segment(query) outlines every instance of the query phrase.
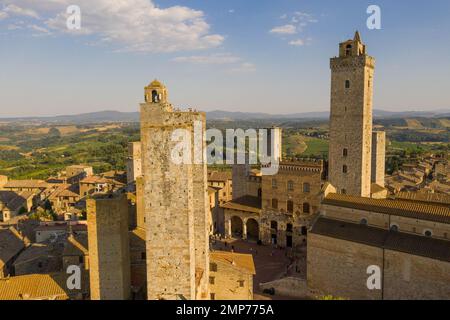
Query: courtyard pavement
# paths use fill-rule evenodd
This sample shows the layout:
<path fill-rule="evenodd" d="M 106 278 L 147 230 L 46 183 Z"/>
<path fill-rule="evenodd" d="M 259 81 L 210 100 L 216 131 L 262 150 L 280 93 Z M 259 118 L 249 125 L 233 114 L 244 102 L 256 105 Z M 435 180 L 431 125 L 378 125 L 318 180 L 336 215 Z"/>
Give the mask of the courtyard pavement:
<path fill-rule="evenodd" d="M 277 280 L 287 276 L 302 277 L 306 272 L 306 258 L 301 254 L 295 259 L 290 257 L 291 253 L 289 249 L 288 250 L 264 245 L 259 245 L 256 243 L 233 239 L 224 239 L 222 240 L 213 240 L 212 248 L 215 250 L 228 251 L 234 250 L 234 252 L 239 253 L 252 254 L 254 261 L 256 270 L 256 274 L 254 278 L 254 288 L 255 300 L 276 300 L 281 299 L 286 300 L 292 298 L 263 294 L 259 288 L 259 284 Z"/>

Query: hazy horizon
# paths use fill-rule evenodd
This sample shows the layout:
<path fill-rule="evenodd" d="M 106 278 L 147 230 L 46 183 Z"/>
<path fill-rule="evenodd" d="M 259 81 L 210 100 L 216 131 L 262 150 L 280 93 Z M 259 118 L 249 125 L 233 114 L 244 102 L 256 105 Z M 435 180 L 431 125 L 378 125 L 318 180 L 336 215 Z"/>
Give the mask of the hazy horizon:
<path fill-rule="evenodd" d="M 394 1 L 380 0 L 377 4 L 381 9 L 381 30 L 369 30 L 366 25 L 368 1 L 352 0 L 341 3 L 331 0 L 295 2 L 287 0 L 274 1 L 262 0 L 257 2 L 232 0 L 225 2 L 198 0 L 133 0 L 117 3 L 106 0 L 80 0 L 81 16 L 81 29 L 69 31 L 65 24 L 67 6 L 73 4 L 68 0 L 50 1 L 0 0 L 0 58 L 3 63 L 0 72 L 0 118 L 69 115 L 110 110 L 125 112 L 137 111 L 143 99 L 143 88 L 156 77 L 168 86 L 170 102 L 182 108 L 191 107 L 204 111 L 220 111 L 277 114 L 324 112 L 329 110 L 330 82 L 329 58 L 338 55 L 338 43 L 353 37 L 355 30 L 359 30 L 369 54 L 376 58 L 374 93 L 374 109 L 399 112 L 445 110 L 450 103 L 450 91 L 446 88 L 450 82 L 450 44 L 448 40 L 450 3 L 446 0 L 435 0 L 432 5 L 427 2 Z"/>

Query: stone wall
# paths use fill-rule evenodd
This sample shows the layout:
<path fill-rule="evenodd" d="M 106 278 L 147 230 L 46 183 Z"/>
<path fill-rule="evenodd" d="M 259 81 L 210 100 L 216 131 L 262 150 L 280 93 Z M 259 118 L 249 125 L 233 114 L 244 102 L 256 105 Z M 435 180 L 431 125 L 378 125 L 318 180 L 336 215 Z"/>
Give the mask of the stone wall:
<path fill-rule="evenodd" d="M 130 261 L 128 227 L 128 202 L 125 195 L 115 198 L 110 198 L 106 197 L 87 200 L 88 238 L 89 246 L 90 278 L 91 300 L 126 300 L 130 298 L 131 285 L 130 282 Z"/>
<path fill-rule="evenodd" d="M 367 273 L 367 268 L 372 265 L 383 266 L 383 249 L 370 246 L 309 233 L 308 238 L 307 267 L 307 279 L 309 289 L 321 292 L 325 295 L 349 299 L 365 299 L 370 300 L 377 299 L 381 299 L 382 295 L 381 290 L 369 290 L 367 287 L 367 280 L 369 276 Z"/>
<path fill-rule="evenodd" d="M 308 234 L 308 240 L 307 273 L 309 289 L 328 295 L 349 299 L 375 299 L 396 300 L 400 299 L 411 300 L 450 299 L 450 262 L 439 260 L 352 242 L 315 234 Z M 366 285 L 368 280 L 367 268 L 372 265 L 379 266 L 382 277 L 382 290 L 369 290 Z"/>
<path fill-rule="evenodd" d="M 385 278 L 384 283 L 385 287 L 384 292 L 384 299 L 393 300 L 431 300 L 450 299 L 450 263 L 428 258 L 390 250 L 385 250 L 385 270 L 384 274 Z"/>
<path fill-rule="evenodd" d="M 211 271 L 209 280 L 211 299 L 220 300 L 253 300 L 253 275 L 243 272 L 236 268 L 216 261 L 210 260 L 217 264 L 217 272 Z"/>

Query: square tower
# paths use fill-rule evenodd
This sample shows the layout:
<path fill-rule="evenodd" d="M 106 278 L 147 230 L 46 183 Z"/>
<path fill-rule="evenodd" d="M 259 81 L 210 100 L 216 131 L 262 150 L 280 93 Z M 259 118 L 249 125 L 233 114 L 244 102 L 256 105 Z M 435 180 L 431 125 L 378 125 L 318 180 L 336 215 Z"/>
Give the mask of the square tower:
<path fill-rule="evenodd" d="M 386 133 L 383 131 L 374 131 L 372 137 L 372 183 L 375 183 L 382 187 L 385 187 L 385 160 L 386 138 Z"/>
<path fill-rule="evenodd" d="M 331 71 L 331 101 L 330 124 L 329 169 L 329 181 L 339 192 L 357 196 L 370 197 L 371 187 L 372 114 L 373 82 L 375 60 L 366 54 L 366 47 L 362 42 L 358 31 L 353 39 L 340 44 L 339 57 L 332 58 L 330 63 Z"/>
<path fill-rule="evenodd" d="M 141 126 L 143 190 L 143 209 L 147 235 L 146 239 L 148 295 L 149 300 L 199 299 L 208 297 L 209 263 L 208 212 L 207 181 L 207 171 L 205 158 L 203 153 L 206 149 L 206 141 L 203 137 L 206 129 L 206 117 L 205 113 L 191 111 L 187 112 L 176 111 L 168 101 L 166 87 L 156 79 L 145 90 L 145 103 L 141 104 Z M 183 138 L 188 140 L 188 147 L 193 157 L 187 162 L 183 161 L 179 163 L 172 157 L 179 154 L 180 141 L 173 138 L 175 132 L 185 132 Z M 199 164 L 194 161 L 199 151 L 201 157 Z"/>
<path fill-rule="evenodd" d="M 126 300 L 130 298 L 131 293 L 129 239 L 128 230 L 128 202 L 126 196 L 122 195 L 117 196 L 109 195 L 100 195 L 88 200 L 86 204 L 87 210 L 90 275 L 90 288 L 92 300 Z"/>
<path fill-rule="evenodd" d="M 142 164 L 141 147 L 141 143 L 139 142 L 130 142 L 128 145 L 127 171 L 127 182 L 130 183 L 134 182 L 142 173 Z"/>

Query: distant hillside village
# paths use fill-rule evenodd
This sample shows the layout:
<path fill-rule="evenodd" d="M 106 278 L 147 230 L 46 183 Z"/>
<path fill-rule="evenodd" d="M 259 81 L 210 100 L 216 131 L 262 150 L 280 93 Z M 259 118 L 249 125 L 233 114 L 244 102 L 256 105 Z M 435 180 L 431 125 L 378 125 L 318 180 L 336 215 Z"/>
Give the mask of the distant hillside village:
<path fill-rule="evenodd" d="M 133 299 L 244 300 L 280 298 L 317 299 L 328 297 L 347 299 L 450 299 L 450 153 L 428 154 L 416 162 L 404 164 L 390 176 L 385 173 L 385 133 L 372 130 L 372 105 L 374 60 L 366 52 L 366 48 L 357 32 L 354 38 L 340 44 L 339 55 L 331 60 L 332 78 L 332 93 L 329 160 L 299 159 L 283 159 L 281 153 L 273 155 L 279 162 L 276 175 L 263 175 L 261 166 L 233 165 L 230 170 L 207 169 L 206 165 L 176 165 L 170 162 L 170 130 L 181 126 L 191 128 L 194 121 L 206 121 L 203 113 L 194 111 L 180 112 L 169 103 L 167 88 L 156 79 L 145 88 L 145 102 L 141 106 L 141 141 L 130 143 L 126 171 L 112 171 L 95 174 L 89 164 L 71 165 L 57 175 L 44 180 L 10 180 L 5 176 L 0 176 L 0 299 L 29 300 L 80 299 Z M 68 267 L 76 265 L 82 270 L 82 288 L 67 289 Z M 381 272 L 383 287 L 375 290 L 367 286 L 369 266 L 377 266 Z"/>

